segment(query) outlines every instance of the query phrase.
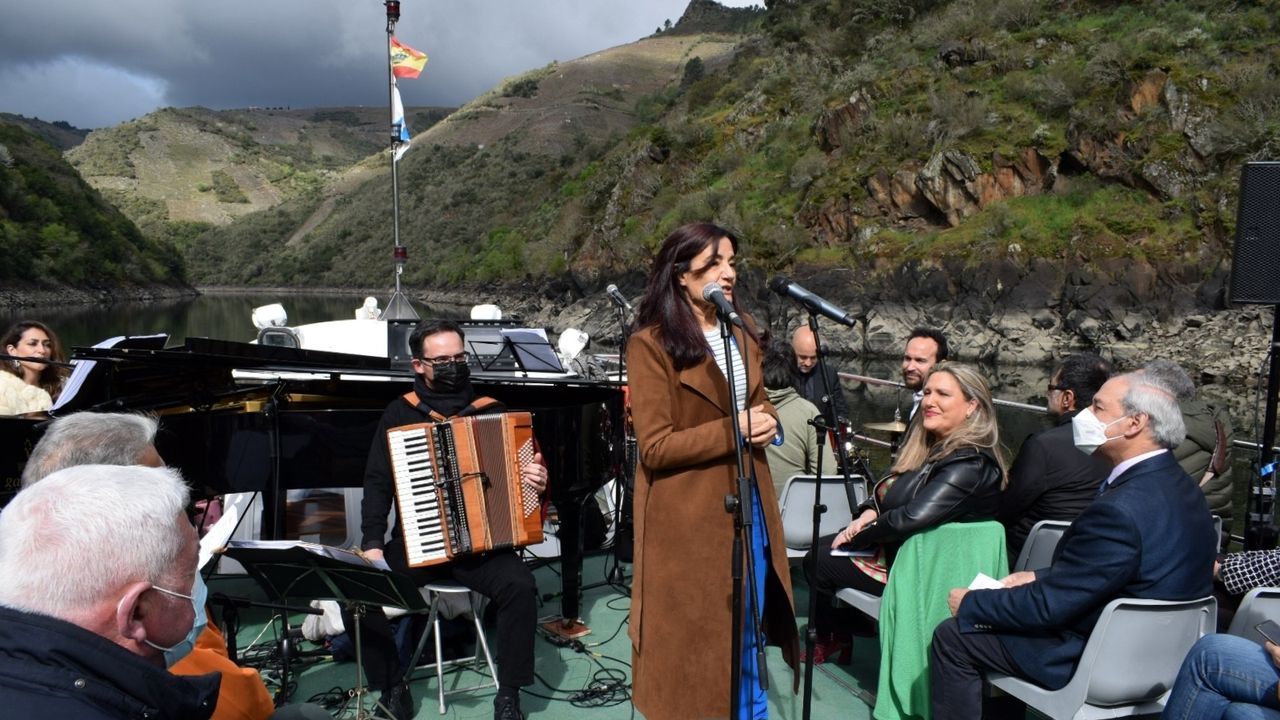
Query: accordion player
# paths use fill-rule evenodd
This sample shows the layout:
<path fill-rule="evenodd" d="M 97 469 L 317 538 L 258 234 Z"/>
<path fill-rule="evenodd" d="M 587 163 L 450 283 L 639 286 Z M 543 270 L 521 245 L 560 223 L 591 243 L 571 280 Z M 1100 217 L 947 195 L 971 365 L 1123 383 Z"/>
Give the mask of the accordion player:
<path fill-rule="evenodd" d="M 538 543 L 543 539 L 541 505 L 536 493 L 522 483 L 521 467 L 532 462 L 535 454 L 531 414 L 525 411 L 451 418 L 443 422 L 399 426 L 386 431 L 400 523 L 409 567 L 426 567 L 450 561 L 457 556 Z"/>

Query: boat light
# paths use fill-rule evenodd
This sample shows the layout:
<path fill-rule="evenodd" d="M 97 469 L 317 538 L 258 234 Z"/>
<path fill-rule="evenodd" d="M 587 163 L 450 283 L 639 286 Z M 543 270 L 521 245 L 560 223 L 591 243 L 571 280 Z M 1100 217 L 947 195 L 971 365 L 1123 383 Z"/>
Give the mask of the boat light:
<path fill-rule="evenodd" d="M 498 306 L 493 304 L 482 304 L 471 307 L 470 318 L 473 320 L 502 320 L 502 312 Z"/>
<path fill-rule="evenodd" d="M 287 323 L 287 314 L 281 303 L 274 303 L 256 308 L 252 311 L 252 321 L 255 327 L 260 330 L 270 327 L 284 327 Z"/>
<path fill-rule="evenodd" d="M 586 332 L 570 327 L 563 331 L 558 338 L 557 347 L 560 353 L 566 361 L 574 360 L 586 347 L 589 341 L 589 336 Z"/>

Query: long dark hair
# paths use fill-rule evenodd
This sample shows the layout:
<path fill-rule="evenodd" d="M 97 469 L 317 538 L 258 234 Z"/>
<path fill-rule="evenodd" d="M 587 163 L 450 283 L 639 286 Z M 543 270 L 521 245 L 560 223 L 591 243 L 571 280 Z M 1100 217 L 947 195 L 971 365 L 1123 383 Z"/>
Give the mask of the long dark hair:
<path fill-rule="evenodd" d="M 52 345 L 52 352 L 49 360 L 57 362 L 65 362 L 64 351 L 56 334 L 44 323 L 31 320 L 26 320 L 13 324 L 0 340 L 0 351 L 7 353 L 7 348 L 11 345 L 17 346 L 26 331 L 33 328 L 38 329 L 45 333 Z M 38 380 L 38 385 L 56 399 L 61 390 L 64 379 L 68 373 L 68 369 L 50 364 L 46 364 L 40 374 Z M 22 371 L 16 366 L 16 361 L 0 363 L 0 369 L 22 378 Z"/>
<path fill-rule="evenodd" d="M 676 369 L 681 370 L 697 364 L 708 357 L 706 339 L 679 283 L 679 278 L 683 273 L 701 268 L 692 268 L 692 261 L 702 252 L 726 237 L 737 254 L 740 241 L 729 231 L 711 223 L 687 223 L 676 229 L 665 239 L 654 260 L 636 318 L 635 328 L 655 327 L 657 338 L 671 358 Z M 747 332 L 754 340 L 759 341 L 751 322 L 747 321 Z M 743 316 L 737 300 L 738 293 L 734 293 L 733 304 Z"/>

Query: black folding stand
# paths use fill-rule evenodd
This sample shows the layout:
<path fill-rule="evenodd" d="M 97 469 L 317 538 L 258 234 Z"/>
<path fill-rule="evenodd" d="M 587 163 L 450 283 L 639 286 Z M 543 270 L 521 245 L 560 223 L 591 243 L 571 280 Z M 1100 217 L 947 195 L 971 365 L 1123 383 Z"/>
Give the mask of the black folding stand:
<path fill-rule="evenodd" d="M 363 697 L 368 691 L 364 682 L 360 630 L 361 619 L 370 605 L 379 613 L 382 606 L 390 606 L 412 611 L 422 611 L 428 608 L 415 583 L 407 576 L 370 565 L 362 565 L 317 554 L 300 546 L 270 548 L 238 546 L 233 542 L 222 553 L 239 562 L 270 597 L 281 600 L 289 597 L 307 599 L 328 599 L 347 604 L 355 618 L 354 641 L 356 652 L 356 685 L 349 693 L 348 701 L 355 699 L 357 720 L 364 719 Z M 391 713 L 378 703 L 384 713 Z"/>

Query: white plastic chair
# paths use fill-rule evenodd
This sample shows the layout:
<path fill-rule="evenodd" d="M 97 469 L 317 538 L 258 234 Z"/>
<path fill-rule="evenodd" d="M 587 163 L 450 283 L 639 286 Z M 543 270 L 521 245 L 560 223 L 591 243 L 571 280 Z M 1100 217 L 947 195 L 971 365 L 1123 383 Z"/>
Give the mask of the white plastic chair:
<path fill-rule="evenodd" d="M 1280 588 L 1270 587 L 1260 587 L 1252 589 L 1245 595 L 1232 619 L 1227 633 L 1252 640 L 1260 645 L 1264 643 L 1264 638 L 1255 630 L 1256 625 L 1266 620 L 1274 620 L 1280 623 Z"/>
<path fill-rule="evenodd" d="M 1032 527 L 1012 569 L 1013 572 L 1024 571 L 1031 571 L 1051 566 L 1054 553 L 1059 542 L 1072 523 L 1066 521 L 1040 520 Z"/>
<path fill-rule="evenodd" d="M 879 619 L 882 597 L 874 595 L 852 588 L 843 588 L 835 593 L 836 598 L 874 619 Z"/>
<path fill-rule="evenodd" d="M 801 558 L 809 551 L 812 539 L 812 515 L 816 485 L 816 477 L 812 475 L 794 475 L 786 481 L 779 499 L 783 529 L 788 558 Z M 852 518 L 852 512 L 842 475 L 823 475 L 821 500 L 828 509 L 821 516 L 819 536 L 833 535 L 845 528 Z M 855 500 L 858 505 L 864 500 L 864 485 L 860 476 L 852 476 Z"/>
<path fill-rule="evenodd" d="M 437 691 L 440 715 L 446 713 L 445 697 L 452 694 L 488 688 L 498 688 L 497 675 L 482 624 L 483 608 L 483 598 L 462 585 L 450 583 L 430 583 L 422 587 L 423 595 L 429 599 L 428 626 L 420 639 L 409 666 L 409 676 L 418 669 L 417 662 L 424 650 L 429 637 L 434 639 L 435 662 L 424 666 L 434 668 L 437 684 Z M 444 595 L 466 595 L 469 603 L 476 635 L 476 653 L 470 657 L 442 660 L 442 646 L 440 632 L 441 603 Z M 484 672 L 479 663 L 481 651 L 488 668 L 488 680 L 472 686 L 461 688 L 454 687 L 446 690 L 444 683 L 444 668 L 470 663 L 476 672 Z M 479 596 L 482 602 L 476 601 Z"/>
<path fill-rule="evenodd" d="M 1215 630 L 1216 603 L 1212 596 L 1190 601 L 1168 601 L 1129 599 L 1114 599 L 1105 607 L 1088 639 L 1076 670 L 1068 684 L 1060 690 L 1050 691 L 1024 680 L 990 672 L 987 677 L 991 685 L 1021 700 L 1037 712 L 1054 720 L 1080 720 L 1159 714 L 1163 708 L 1181 665 L 1191 646 L 1202 636 Z"/>

